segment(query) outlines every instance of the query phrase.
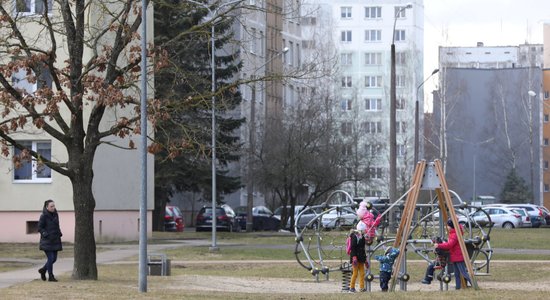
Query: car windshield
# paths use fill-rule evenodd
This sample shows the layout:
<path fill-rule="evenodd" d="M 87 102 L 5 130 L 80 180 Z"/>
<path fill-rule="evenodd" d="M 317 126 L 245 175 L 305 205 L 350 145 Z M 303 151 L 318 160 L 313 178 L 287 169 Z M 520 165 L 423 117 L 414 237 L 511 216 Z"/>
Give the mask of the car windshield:
<path fill-rule="evenodd" d="M 210 208 L 205 208 L 203 215 L 207 216 L 211 216 L 212 214 L 212 209 Z M 224 215 L 225 213 L 225 211 L 221 208 L 216 208 L 216 214 L 217 216 Z"/>

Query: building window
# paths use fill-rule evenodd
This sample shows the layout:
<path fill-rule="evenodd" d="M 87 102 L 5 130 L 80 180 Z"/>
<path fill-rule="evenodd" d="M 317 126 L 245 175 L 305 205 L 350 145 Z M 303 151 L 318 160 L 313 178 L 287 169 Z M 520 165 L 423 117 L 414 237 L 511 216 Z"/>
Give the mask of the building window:
<path fill-rule="evenodd" d="M 405 18 L 406 16 L 406 7 L 402 6 L 396 6 L 394 11 L 396 12 L 394 14 L 395 18 Z"/>
<path fill-rule="evenodd" d="M 404 157 L 406 154 L 406 146 L 402 144 L 398 144 L 396 149 L 397 155 L 397 156 L 402 157 Z"/>
<path fill-rule="evenodd" d="M 345 100 L 341 100 L 341 107 L 342 111 L 348 111 L 352 110 L 352 100 L 350 99 L 343 99 Z"/>
<path fill-rule="evenodd" d="M 549 192 L 550 190 L 550 185 L 545 183 L 544 186 L 544 192 Z"/>
<path fill-rule="evenodd" d="M 401 41 L 405 41 L 405 30 L 395 30 L 395 34 L 394 39 L 396 42 Z"/>
<path fill-rule="evenodd" d="M 347 88 L 352 87 L 352 77 L 350 76 L 343 76 L 341 79 L 341 84 L 343 88 Z"/>
<path fill-rule="evenodd" d="M 382 54 L 378 52 L 374 53 L 375 52 L 368 52 L 366 53 L 365 54 L 365 65 L 381 65 L 382 61 L 381 56 L 382 58 Z"/>
<path fill-rule="evenodd" d="M 352 65 L 352 53 L 341 53 L 340 56 L 340 61 L 341 65 Z"/>
<path fill-rule="evenodd" d="M 365 133 L 369 133 L 372 134 L 376 133 L 380 133 L 382 132 L 381 128 L 382 126 L 381 122 L 363 122 L 362 124 L 362 128 Z"/>
<path fill-rule="evenodd" d="M 396 133 L 406 133 L 406 130 L 407 126 L 406 122 L 396 122 Z"/>
<path fill-rule="evenodd" d="M 46 87 L 52 89 L 52 80 L 50 72 L 43 72 L 37 77 L 32 69 L 29 74 L 26 69 L 20 67 L 16 72 L 12 73 L 11 81 L 14 88 L 28 94 L 34 94 L 38 89 Z"/>
<path fill-rule="evenodd" d="M 365 87 L 381 87 L 382 85 L 382 76 L 366 76 L 365 79 Z"/>
<path fill-rule="evenodd" d="M 404 110 L 405 108 L 405 103 L 406 103 L 404 98 L 397 98 L 396 101 L 396 109 L 399 110 Z"/>
<path fill-rule="evenodd" d="M 352 42 L 352 32 L 351 30 L 347 30 L 345 31 L 341 31 L 341 42 L 345 43 L 349 43 Z"/>
<path fill-rule="evenodd" d="M 24 153 L 19 149 L 14 147 L 14 161 L 18 161 L 14 164 L 13 178 L 15 182 L 51 182 L 51 169 L 39 161 L 34 158 L 28 159 L 30 158 L 21 157 Z M 45 159 L 51 160 L 51 141 L 19 141 L 20 144 L 39 154 Z"/>
<path fill-rule="evenodd" d="M 549 166 L 549 163 L 546 159 L 544 162 L 544 169 L 547 170 Z"/>
<path fill-rule="evenodd" d="M 15 12 L 25 15 L 42 14 L 45 12 L 46 6 L 47 2 L 47 13 L 50 14 L 52 13 L 52 6 L 53 0 L 15 0 Z"/>
<path fill-rule="evenodd" d="M 397 52 L 396 55 L 396 65 L 400 65 L 402 66 L 406 65 L 407 61 L 407 53 L 403 52 Z"/>
<path fill-rule="evenodd" d="M 382 37 L 381 30 L 365 30 L 365 41 L 368 42 L 376 42 L 381 41 L 381 35 Z"/>
<path fill-rule="evenodd" d="M 381 154 L 382 150 L 382 146 L 379 144 L 367 144 L 366 147 L 366 153 L 371 156 L 374 157 L 378 156 Z"/>
<path fill-rule="evenodd" d="M 352 133 L 352 123 L 350 122 L 342 122 L 341 125 L 341 134 L 344 136 L 350 136 Z"/>
<path fill-rule="evenodd" d="M 548 146 L 549 144 L 549 139 L 548 138 L 544 138 L 543 140 L 544 146 Z"/>
<path fill-rule="evenodd" d="M 348 157 L 353 155 L 352 146 L 353 145 L 343 145 L 342 150 L 343 157 L 344 156 L 348 156 Z"/>
<path fill-rule="evenodd" d="M 294 65 L 294 54 L 295 56 L 294 49 L 294 43 L 291 41 L 289 41 L 289 53 L 288 51 L 289 56 L 288 63 L 290 66 Z"/>
<path fill-rule="evenodd" d="M 365 7 L 365 18 L 370 19 L 374 19 L 381 18 L 382 14 L 381 13 L 382 7 Z"/>
<path fill-rule="evenodd" d="M 341 18 L 344 19 L 351 19 L 352 15 L 352 7 L 341 7 Z"/>
<path fill-rule="evenodd" d="M 548 114 L 544 114 L 544 123 L 548 123 L 550 119 L 550 116 Z"/>
<path fill-rule="evenodd" d="M 375 99 L 367 98 L 369 99 L 365 99 L 366 109 L 368 111 L 381 111 L 382 109 L 382 99 Z"/>
<path fill-rule="evenodd" d="M 544 99 L 548 99 L 550 96 L 550 95 L 549 91 L 544 91 Z"/>
<path fill-rule="evenodd" d="M 400 87 L 401 88 L 406 86 L 406 76 L 404 75 L 400 75 L 396 76 L 396 87 Z"/>
<path fill-rule="evenodd" d="M 378 167 L 371 167 L 369 168 L 368 169 L 368 177 L 371 179 L 382 179 L 382 168 Z"/>

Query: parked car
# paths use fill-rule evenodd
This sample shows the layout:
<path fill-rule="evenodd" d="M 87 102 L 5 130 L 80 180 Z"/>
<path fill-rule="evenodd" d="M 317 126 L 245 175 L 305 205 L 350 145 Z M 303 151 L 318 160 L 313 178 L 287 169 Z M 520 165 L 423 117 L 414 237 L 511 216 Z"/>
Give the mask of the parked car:
<path fill-rule="evenodd" d="M 529 213 L 533 229 L 534 228 L 539 228 L 543 223 L 543 214 L 542 210 L 538 208 L 538 206 L 531 204 L 507 204 L 506 207 L 521 208 L 523 208 Z"/>
<path fill-rule="evenodd" d="M 279 229 L 280 225 L 280 219 L 276 218 L 271 210 L 264 206 L 256 206 L 252 208 L 253 222 L 252 229 L 255 231 L 268 230 L 275 231 Z M 247 206 L 240 206 L 235 209 L 237 222 L 242 230 L 246 230 L 247 216 Z"/>
<path fill-rule="evenodd" d="M 166 205 L 165 209 L 164 226 L 165 231 L 169 231 L 182 232 L 184 231 L 184 224 L 183 215 L 180 209 L 176 206 Z"/>
<path fill-rule="evenodd" d="M 332 229 L 337 228 L 343 226 L 353 226 L 358 218 L 356 212 L 352 209 L 348 207 L 343 207 L 339 209 L 338 208 L 330 211 L 329 213 L 323 214 L 321 222 L 324 228 Z"/>
<path fill-rule="evenodd" d="M 522 217 L 519 213 L 515 212 L 511 208 L 503 206 L 488 206 L 483 208 L 484 212 L 480 210 L 470 214 L 470 218 L 473 218 L 477 223 L 481 225 L 490 223 L 487 217 L 487 213 L 489 215 L 492 226 L 497 227 L 501 227 L 507 229 L 517 228 L 522 227 L 523 223 L 522 221 Z M 467 218 L 465 216 L 461 216 L 457 219 L 461 223 L 467 222 Z"/>
<path fill-rule="evenodd" d="M 513 208 L 513 211 L 516 212 L 522 216 L 522 220 L 523 224 L 522 227 L 526 227 L 528 228 L 532 227 L 532 225 L 529 214 L 528 213 L 525 209 L 521 208 Z"/>
<path fill-rule="evenodd" d="M 302 228 L 306 226 L 309 222 L 310 221 L 317 216 L 318 212 L 306 208 L 307 210 L 301 216 L 297 225 L 299 227 L 297 228 Z M 281 215 L 283 211 L 283 206 L 281 206 L 276 209 L 273 215 L 280 220 L 281 219 Z M 295 208 L 294 215 L 296 220 L 297 217 L 302 210 L 304 210 L 304 206 L 302 205 L 296 205 Z M 294 225 L 294 224 L 289 223 L 291 222 L 290 214 L 291 213 L 287 212 L 289 214 L 287 223 L 285 227 L 287 229 L 293 229 Z M 314 227 L 318 226 L 318 224 L 316 223 L 311 225 Z M 290 206 L 287 206 L 287 210 L 290 210 Z"/>
<path fill-rule="evenodd" d="M 216 208 L 215 212 L 216 216 L 216 230 L 224 230 L 229 232 L 236 231 L 240 231 L 240 226 L 236 222 L 236 217 L 235 213 L 231 207 L 227 205 L 223 205 Z M 196 217 L 196 231 L 205 231 L 212 230 L 212 213 L 213 211 L 211 206 L 206 206 L 201 208 Z"/>

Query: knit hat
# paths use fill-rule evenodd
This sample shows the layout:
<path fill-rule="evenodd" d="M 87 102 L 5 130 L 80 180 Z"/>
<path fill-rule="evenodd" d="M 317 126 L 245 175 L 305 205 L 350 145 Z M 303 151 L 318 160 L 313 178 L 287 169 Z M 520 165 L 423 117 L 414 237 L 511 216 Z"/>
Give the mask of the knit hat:
<path fill-rule="evenodd" d="M 454 228 L 454 225 L 452 219 L 449 219 L 447 222 L 447 224 L 450 228 Z"/>
<path fill-rule="evenodd" d="M 363 230 L 364 232 L 367 228 L 366 224 L 364 222 L 360 221 L 360 223 L 359 221 L 356 227 L 357 230 L 362 232 Z"/>

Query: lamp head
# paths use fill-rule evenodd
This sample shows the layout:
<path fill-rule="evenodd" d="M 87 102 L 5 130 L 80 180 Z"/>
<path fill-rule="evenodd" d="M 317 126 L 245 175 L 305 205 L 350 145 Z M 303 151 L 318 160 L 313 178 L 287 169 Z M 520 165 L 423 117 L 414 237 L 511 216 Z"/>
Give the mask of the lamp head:
<path fill-rule="evenodd" d="M 536 96 L 536 92 L 535 92 L 531 90 L 529 90 L 528 93 L 528 95 L 533 97 Z"/>
<path fill-rule="evenodd" d="M 289 50 L 289 48 L 288 47 L 284 47 L 282 50 L 282 52 L 283 54 L 288 52 Z"/>
<path fill-rule="evenodd" d="M 432 75 L 433 75 L 439 72 L 439 69 L 436 68 L 436 70 L 435 68 L 431 74 Z"/>

